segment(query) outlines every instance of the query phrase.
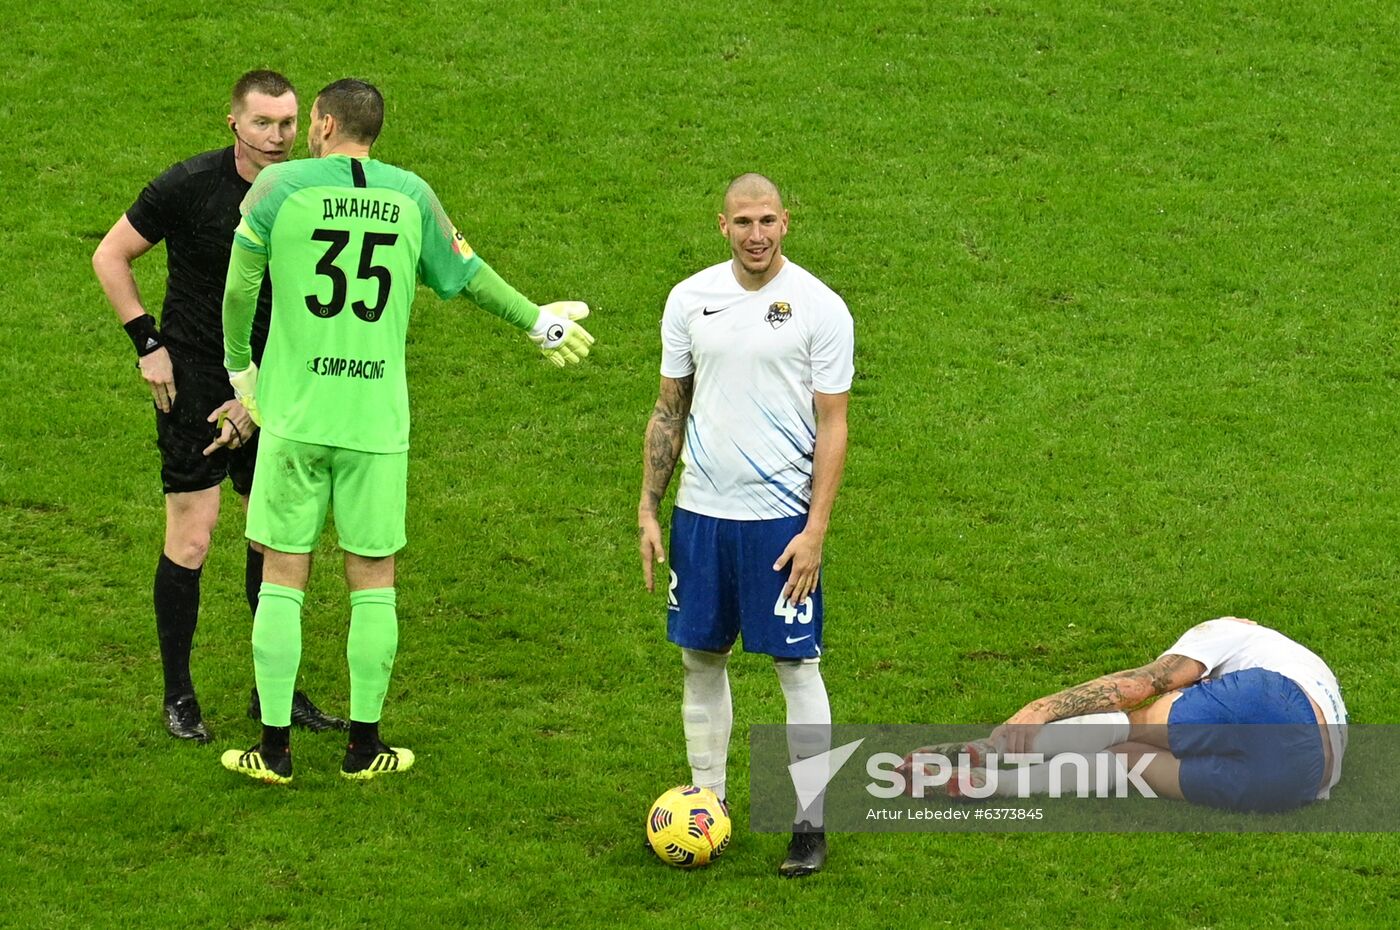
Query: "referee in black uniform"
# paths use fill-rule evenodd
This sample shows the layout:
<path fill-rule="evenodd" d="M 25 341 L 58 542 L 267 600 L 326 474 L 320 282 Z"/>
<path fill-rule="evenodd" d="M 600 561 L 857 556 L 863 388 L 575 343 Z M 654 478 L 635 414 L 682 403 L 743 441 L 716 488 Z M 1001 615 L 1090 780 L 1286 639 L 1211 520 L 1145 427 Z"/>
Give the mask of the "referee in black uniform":
<path fill-rule="evenodd" d="M 95 273 L 134 346 L 139 369 L 153 396 L 166 506 L 166 536 L 154 579 L 154 611 L 164 674 L 166 726 L 175 738 L 209 741 L 191 677 L 190 654 L 199 612 L 201 571 L 219 513 L 221 485 L 226 476 L 247 504 L 258 443 L 250 417 L 234 398 L 223 363 L 222 298 L 234 230 L 240 219 L 239 205 L 261 168 L 287 159 L 296 138 L 298 109 L 294 88 L 284 75 L 257 69 L 242 76 L 233 88 L 229 121 L 233 145 L 198 155 L 175 165 L 151 182 L 105 236 L 92 257 Z M 132 263 L 162 240 L 166 241 L 168 278 L 160 325 L 144 308 L 132 271 Z M 293 722 L 314 730 L 345 729 L 345 721 L 324 714 L 299 690 L 294 701 Z M 267 333 L 272 292 L 266 282 L 259 300 L 252 341 L 254 358 L 260 360 Z M 255 612 L 264 556 L 250 543 L 244 580 L 250 608 Z M 227 448 L 212 447 L 221 425 Z M 249 714 L 258 718 L 256 689 Z"/>

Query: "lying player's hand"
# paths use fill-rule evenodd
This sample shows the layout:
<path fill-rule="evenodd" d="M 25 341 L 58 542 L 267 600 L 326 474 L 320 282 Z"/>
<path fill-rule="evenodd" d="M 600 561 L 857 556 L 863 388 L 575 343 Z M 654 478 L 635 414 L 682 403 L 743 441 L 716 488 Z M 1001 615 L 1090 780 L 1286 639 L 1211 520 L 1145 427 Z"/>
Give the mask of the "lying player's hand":
<path fill-rule="evenodd" d="M 245 407 L 238 400 L 231 400 L 224 403 L 209 415 L 208 422 L 216 423 L 218 432 L 213 442 L 203 450 L 203 455 L 208 456 L 220 448 L 235 449 L 247 444 L 253 433 L 257 428 Z"/>
<path fill-rule="evenodd" d="M 916 757 L 937 754 L 941 753 L 940 747 L 934 746 L 926 746 L 914 750 L 904 756 L 902 761 L 894 770 L 903 777 L 905 782 L 905 789 L 904 794 L 909 797 L 914 797 L 916 776 L 923 776 L 928 770 L 929 766 L 922 762 L 916 763 Z"/>
<path fill-rule="evenodd" d="M 924 791 L 915 787 L 916 778 L 932 778 L 937 775 L 938 759 L 946 760 L 946 771 L 956 772 L 985 767 L 990 746 L 989 741 L 983 740 L 968 741 L 964 740 L 923 746 L 905 755 L 895 770 L 905 778 L 905 794 L 910 797 L 921 797 Z"/>
<path fill-rule="evenodd" d="M 256 364 L 250 362 L 249 367 L 241 371 L 235 372 L 229 371 L 229 380 L 234 390 L 235 398 L 246 411 L 255 425 L 261 426 L 261 418 L 256 401 L 256 388 L 258 376 L 258 369 Z"/>
<path fill-rule="evenodd" d="M 988 739 L 1000 754 L 1034 752 L 1034 742 L 1044 724 L 1050 722 L 1051 716 L 1033 703 L 1025 706 L 1000 726 L 993 731 Z"/>
<path fill-rule="evenodd" d="M 778 572 L 790 566 L 789 576 L 782 593 L 787 603 L 794 607 L 801 605 L 815 589 L 818 582 L 822 558 L 823 535 L 814 531 L 804 530 L 791 540 L 772 568 Z"/>
<path fill-rule="evenodd" d="M 139 358 L 137 367 L 152 393 L 154 405 L 163 413 L 169 413 L 172 409 L 176 394 L 173 372 L 173 367 L 168 351 L 163 346 Z"/>
<path fill-rule="evenodd" d="M 639 546 L 645 586 L 649 592 L 654 590 L 654 565 L 664 564 L 666 558 L 660 525 L 654 514 L 639 514 Z"/>
<path fill-rule="evenodd" d="M 588 317 L 589 309 L 586 303 L 578 301 L 560 301 L 543 306 L 539 317 L 529 334 L 529 338 L 539 347 L 543 355 L 559 368 L 578 363 L 587 356 L 595 339 L 576 321 Z"/>

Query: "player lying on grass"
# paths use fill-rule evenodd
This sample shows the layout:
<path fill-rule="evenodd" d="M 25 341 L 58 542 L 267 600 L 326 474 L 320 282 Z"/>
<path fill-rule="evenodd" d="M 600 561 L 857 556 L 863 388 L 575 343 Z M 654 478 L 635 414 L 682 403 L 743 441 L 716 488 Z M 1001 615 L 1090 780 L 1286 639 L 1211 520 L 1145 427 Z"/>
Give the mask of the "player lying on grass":
<path fill-rule="evenodd" d="M 1121 785 L 1126 771 L 1136 772 L 1155 794 L 1238 811 L 1285 811 L 1327 796 L 1339 779 L 1346 740 L 1346 711 L 1335 675 L 1319 656 L 1277 631 L 1240 618 L 1223 617 L 1194 626 L 1151 664 L 1102 676 L 1028 703 L 985 739 L 968 744 L 925 747 L 905 758 L 906 773 L 921 753 L 967 757 L 959 763 L 972 769 L 948 780 L 947 791 L 954 797 L 966 796 L 968 786 L 985 786 L 988 754 L 1034 753 L 1046 760 L 1029 766 L 1025 785 L 1033 795 L 1050 792 L 1052 769 L 1067 769 L 1052 758 L 1068 752 L 1085 757 L 1112 752 L 1111 764 L 1086 766 L 1091 778 L 1111 778 Z M 998 777 L 995 795 L 1013 796 L 1022 790 L 1019 777 Z M 1108 794 L 1107 784 L 1094 789 Z"/>

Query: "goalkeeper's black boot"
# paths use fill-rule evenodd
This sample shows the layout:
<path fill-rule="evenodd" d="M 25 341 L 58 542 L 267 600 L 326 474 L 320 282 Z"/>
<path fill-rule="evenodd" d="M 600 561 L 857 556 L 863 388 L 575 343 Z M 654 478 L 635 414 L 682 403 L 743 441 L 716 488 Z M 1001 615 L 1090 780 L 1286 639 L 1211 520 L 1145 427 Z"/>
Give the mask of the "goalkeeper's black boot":
<path fill-rule="evenodd" d="M 411 750 L 400 747 L 392 748 L 377 740 L 373 744 L 366 746 L 350 745 L 342 763 L 341 774 L 346 779 L 363 781 L 372 779 L 381 775 L 401 773 L 412 767 L 415 757 Z"/>
<path fill-rule="evenodd" d="M 788 848 L 786 857 L 779 867 L 779 874 L 786 878 L 795 878 L 808 876 L 821 870 L 825 864 L 827 853 L 827 845 L 824 831 L 805 823 L 800 823 L 795 828 Z"/>

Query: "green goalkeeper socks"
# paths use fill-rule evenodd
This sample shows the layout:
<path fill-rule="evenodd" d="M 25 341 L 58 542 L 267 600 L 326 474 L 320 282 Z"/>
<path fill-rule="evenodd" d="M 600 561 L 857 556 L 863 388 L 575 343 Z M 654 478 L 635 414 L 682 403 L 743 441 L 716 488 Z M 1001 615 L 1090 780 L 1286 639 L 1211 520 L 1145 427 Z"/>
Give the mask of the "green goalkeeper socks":
<path fill-rule="evenodd" d="M 262 723 L 274 727 L 290 727 L 294 688 L 301 656 L 301 610 L 305 593 L 296 589 L 264 582 L 261 586 L 252 632 L 252 641 L 256 681 L 260 702 Z"/>
<path fill-rule="evenodd" d="M 255 671 L 264 724 L 276 727 L 290 727 L 293 695 L 301 654 L 301 610 L 305 594 L 299 590 L 263 582 L 252 634 Z M 347 646 L 347 658 L 350 671 L 352 720 L 375 723 L 380 717 L 397 649 L 398 631 L 395 589 L 383 588 L 351 592 L 351 620 Z"/>
<path fill-rule="evenodd" d="M 396 593 L 394 587 L 354 591 L 350 593 L 351 619 L 346 651 L 350 677 L 350 716 L 352 721 L 371 724 L 380 720 L 398 644 L 398 625 L 396 609 Z"/>

